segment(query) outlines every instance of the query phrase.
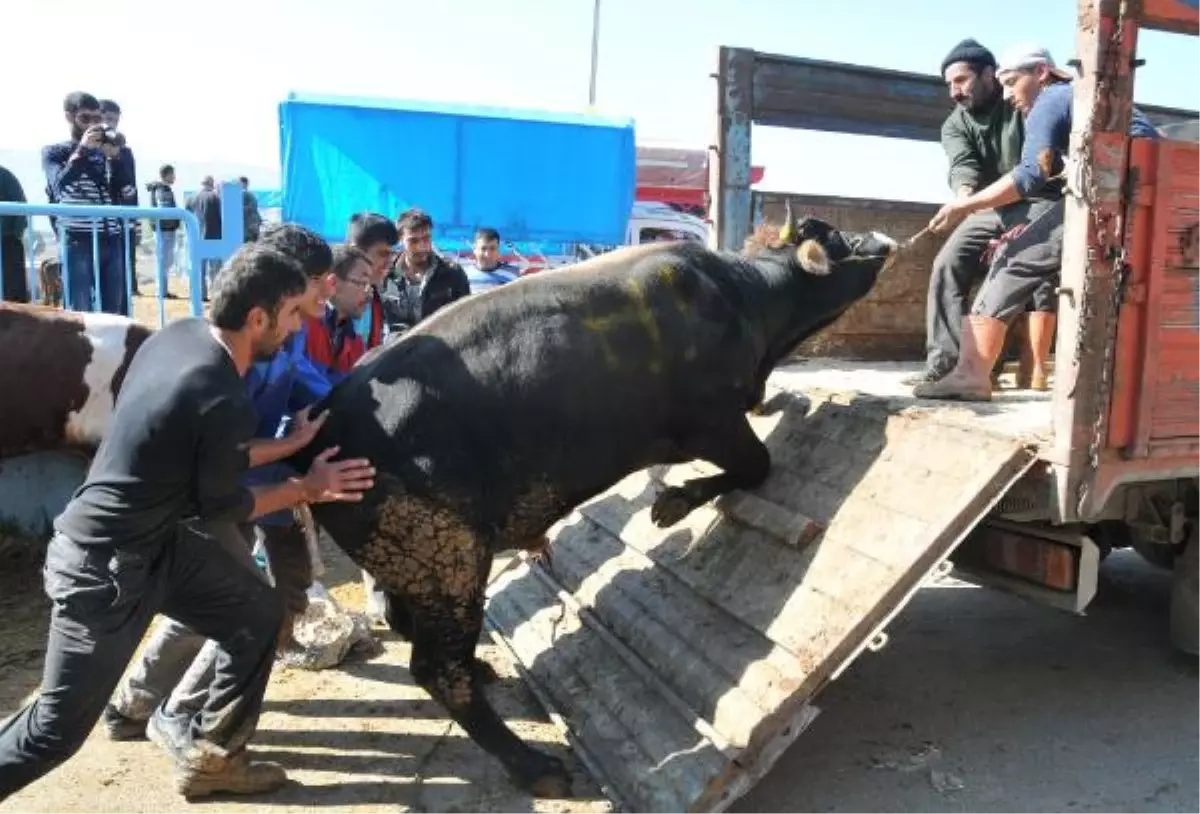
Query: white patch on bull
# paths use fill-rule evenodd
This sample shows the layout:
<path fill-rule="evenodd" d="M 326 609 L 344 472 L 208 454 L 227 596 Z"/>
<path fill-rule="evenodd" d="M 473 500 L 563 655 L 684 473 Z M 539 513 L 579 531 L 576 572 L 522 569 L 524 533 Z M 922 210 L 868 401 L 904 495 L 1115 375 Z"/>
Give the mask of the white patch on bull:
<path fill-rule="evenodd" d="M 828 256 L 823 246 L 817 241 L 813 239 L 805 239 L 796 250 L 796 258 L 802 269 L 815 275 L 828 275 L 830 271 L 830 265 Z"/>
<path fill-rule="evenodd" d="M 86 313 L 82 315 L 84 327 L 83 335 L 92 347 L 92 355 L 83 373 L 83 382 L 87 389 L 87 397 L 81 408 L 68 414 L 64 433 L 66 442 L 96 447 L 109 428 L 114 407 L 112 384 L 114 376 L 125 360 L 127 336 L 134 322 L 126 317 L 101 313 Z"/>

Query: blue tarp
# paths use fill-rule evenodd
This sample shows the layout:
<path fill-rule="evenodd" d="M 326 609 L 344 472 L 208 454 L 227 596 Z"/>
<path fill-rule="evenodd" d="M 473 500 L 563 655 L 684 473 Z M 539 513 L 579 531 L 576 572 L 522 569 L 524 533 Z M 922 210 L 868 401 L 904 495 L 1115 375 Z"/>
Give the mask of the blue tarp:
<path fill-rule="evenodd" d="M 496 227 L 505 241 L 622 243 L 636 190 L 636 150 L 633 120 L 568 114 L 359 98 L 291 94 L 279 106 L 284 220 L 301 223 L 331 239 L 344 239 L 349 218 L 358 211 L 373 211 L 393 217 L 413 205 L 427 210 L 435 222 L 435 241 L 470 239 L 477 227 Z"/>

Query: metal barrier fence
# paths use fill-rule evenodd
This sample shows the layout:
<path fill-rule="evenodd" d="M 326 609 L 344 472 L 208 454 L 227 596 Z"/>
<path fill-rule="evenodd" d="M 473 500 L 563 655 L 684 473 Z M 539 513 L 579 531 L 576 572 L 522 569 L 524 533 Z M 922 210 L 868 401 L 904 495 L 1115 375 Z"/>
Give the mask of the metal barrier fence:
<path fill-rule="evenodd" d="M 222 238 L 203 239 L 198 218 L 187 209 L 104 205 L 0 203 L 0 217 L 17 216 L 28 219 L 27 235 L 34 234 L 33 217 L 50 217 L 57 245 L 57 259 L 61 265 L 62 307 L 73 310 L 106 311 L 133 317 L 134 268 L 136 264 L 135 223 L 146 219 L 152 222 L 177 221 L 186 238 L 187 276 L 189 283 L 190 311 L 193 316 L 202 316 L 210 269 L 217 268 L 242 243 L 242 190 L 238 184 L 224 184 L 221 191 Z M 175 249 L 176 232 L 155 231 L 158 327 L 166 324 L 167 271 Z M 37 252 L 33 240 L 26 239 L 21 266 L 27 289 L 35 303 L 40 298 L 42 283 L 35 264 Z M 0 300 L 5 299 L 6 275 L 0 271 Z M 0 270 L 6 269 L 3 245 L 0 241 Z M 119 266 L 120 280 L 113 278 Z"/>

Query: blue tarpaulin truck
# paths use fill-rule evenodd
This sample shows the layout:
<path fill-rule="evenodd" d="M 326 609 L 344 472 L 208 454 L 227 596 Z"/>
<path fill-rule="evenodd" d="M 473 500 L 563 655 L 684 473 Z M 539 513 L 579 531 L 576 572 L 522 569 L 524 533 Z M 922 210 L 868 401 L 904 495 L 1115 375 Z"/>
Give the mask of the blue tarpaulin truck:
<path fill-rule="evenodd" d="M 279 105 L 284 220 L 304 224 L 330 239 L 342 239 L 351 215 L 366 210 L 393 216 L 413 205 L 427 210 L 435 221 L 437 241 L 469 241 L 477 227 L 497 228 L 506 241 L 539 243 L 622 243 L 637 188 L 634 122 L 595 115 L 447 105 L 434 103 L 292 93 Z"/>

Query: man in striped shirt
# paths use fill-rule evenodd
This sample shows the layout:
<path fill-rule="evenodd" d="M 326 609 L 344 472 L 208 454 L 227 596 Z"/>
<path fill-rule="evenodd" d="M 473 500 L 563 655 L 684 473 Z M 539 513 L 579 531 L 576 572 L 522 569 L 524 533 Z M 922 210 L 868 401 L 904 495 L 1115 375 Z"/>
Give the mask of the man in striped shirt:
<path fill-rule="evenodd" d="M 74 91 L 64 99 L 64 113 L 71 129 L 71 140 L 43 147 L 42 162 L 47 181 L 47 198 L 52 203 L 98 206 L 117 204 L 112 192 L 134 184 L 134 179 L 122 177 L 130 172 L 127 162 L 117 161 L 121 147 L 112 141 L 103 123 L 99 102 L 93 95 Z M 122 261 L 121 221 L 116 218 L 93 219 L 88 217 L 60 216 L 55 219 L 61 261 L 69 291 L 65 305 L 74 310 L 127 314 L 129 309 L 125 265 Z"/>

